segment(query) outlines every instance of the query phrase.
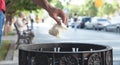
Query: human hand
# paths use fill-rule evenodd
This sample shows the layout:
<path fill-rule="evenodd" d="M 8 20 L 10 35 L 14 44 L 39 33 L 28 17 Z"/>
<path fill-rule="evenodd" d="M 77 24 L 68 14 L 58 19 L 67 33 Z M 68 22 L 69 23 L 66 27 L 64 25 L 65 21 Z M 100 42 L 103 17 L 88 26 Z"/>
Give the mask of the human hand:
<path fill-rule="evenodd" d="M 57 22 L 57 24 L 61 25 L 61 20 L 57 17 L 60 17 L 61 18 L 63 23 L 67 25 L 68 18 L 65 14 L 61 9 L 53 8 L 49 11 L 48 10 L 49 15 Z"/>

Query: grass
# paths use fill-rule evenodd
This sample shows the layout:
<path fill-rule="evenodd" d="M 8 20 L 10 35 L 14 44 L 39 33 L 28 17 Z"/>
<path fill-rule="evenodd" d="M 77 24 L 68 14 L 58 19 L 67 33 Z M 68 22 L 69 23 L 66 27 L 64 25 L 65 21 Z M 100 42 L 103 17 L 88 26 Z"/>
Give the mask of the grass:
<path fill-rule="evenodd" d="M 3 40 L 2 43 L 2 45 L 0 49 L 0 61 L 5 59 L 7 52 L 8 52 L 11 41 L 9 40 Z"/>
<path fill-rule="evenodd" d="M 9 32 L 8 31 L 7 36 L 12 36 L 16 34 L 13 32 Z"/>

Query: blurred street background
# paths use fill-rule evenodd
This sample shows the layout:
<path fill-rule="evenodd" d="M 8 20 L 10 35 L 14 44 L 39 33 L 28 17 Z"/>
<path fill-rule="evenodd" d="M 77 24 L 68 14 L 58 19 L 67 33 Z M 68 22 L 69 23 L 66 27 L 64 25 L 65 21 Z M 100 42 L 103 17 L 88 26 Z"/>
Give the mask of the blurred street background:
<path fill-rule="evenodd" d="M 56 22 L 50 17 L 46 11 L 33 3 L 32 0 L 31 1 L 27 0 L 6 0 L 7 5 L 6 20 L 4 28 L 4 33 L 3 40 L 11 40 L 15 42 L 16 42 L 17 38 L 16 29 L 15 31 L 14 22 L 15 24 L 17 17 L 18 19 L 18 14 L 19 12 L 23 12 L 25 13 L 28 20 L 28 25 L 30 29 L 31 23 L 29 19 L 30 11 L 32 11 L 36 17 L 35 17 L 34 21 L 33 26 L 34 27 L 32 31 L 34 32 L 35 36 L 32 42 L 33 42 L 33 44 L 49 43 L 66 42 L 71 42 L 88 43 L 99 44 L 111 46 L 113 49 L 113 58 L 114 64 L 112 65 L 120 65 L 120 0 L 81 0 L 49 0 L 50 3 L 54 6 L 61 9 L 65 12 L 68 17 L 68 19 L 67 30 L 63 32 L 60 33 L 60 37 L 58 38 L 49 34 L 49 30 Z M 15 35 L 13 36 L 8 36 L 6 35 L 10 33 L 15 33 Z M 17 60 L 15 61 L 17 64 L 18 58 L 18 54 L 16 53 Z M 38 19 L 37 17 L 38 15 Z M 12 63 L 11 65 L 13 65 Z M 31 4 L 28 4 L 29 3 Z"/>

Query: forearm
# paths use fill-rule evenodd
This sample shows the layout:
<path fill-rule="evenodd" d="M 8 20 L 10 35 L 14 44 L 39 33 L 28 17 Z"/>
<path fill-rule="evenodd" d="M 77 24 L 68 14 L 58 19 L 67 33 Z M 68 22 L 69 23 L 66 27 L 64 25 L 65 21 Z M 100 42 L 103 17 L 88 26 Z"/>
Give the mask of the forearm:
<path fill-rule="evenodd" d="M 34 0 L 32 1 L 46 10 L 49 11 L 54 8 L 49 4 L 48 0 Z"/>

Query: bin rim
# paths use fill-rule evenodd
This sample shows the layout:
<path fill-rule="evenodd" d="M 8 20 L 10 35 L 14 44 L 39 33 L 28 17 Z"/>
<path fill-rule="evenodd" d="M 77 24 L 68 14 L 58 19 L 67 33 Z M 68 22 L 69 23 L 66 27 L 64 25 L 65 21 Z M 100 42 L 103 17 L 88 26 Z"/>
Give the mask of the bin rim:
<path fill-rule="evenodd" d="M 60 43 L 62 42 L 59 42 L 55 43 L 47 43 L 33 44 L 29 44 L 21 45 L 19 46 L 19 50 L 22 50 L 28 52 L 34 52 L 39 53 L 37 52 L 44 53 L 74 53 L 72 54 L 77 53 L 90 53 L 101 52 L 105 52 L 109 50 L 112 50 L 113 48 L 107 45 L 99 44 L 91 43 L 87 43 L 73 42 L 64 42 Z M 27 50 L 26 47 L 34 45 L 50 45 L 51 44 L 55 45 L 62 44 L 81 44 L 88 45 L 92 45 L 104 47 L 106 48 L 98 50 L 88 51 L 80 51 L 76 52 L 68 51 L 62 51 L 58 52 L 50 51 L 39 51 L 31 50 Z M 24 48 L 23 49 L 23 47 L 24 47 Z"/>

